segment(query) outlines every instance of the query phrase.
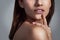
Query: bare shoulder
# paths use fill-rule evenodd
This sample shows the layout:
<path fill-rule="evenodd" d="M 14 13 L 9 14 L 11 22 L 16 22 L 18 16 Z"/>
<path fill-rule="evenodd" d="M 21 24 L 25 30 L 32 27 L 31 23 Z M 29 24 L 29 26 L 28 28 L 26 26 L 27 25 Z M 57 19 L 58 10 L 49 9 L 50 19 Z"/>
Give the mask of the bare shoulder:
<path fill-rule="evenodd" d="M 24 22 L 21 26 L 17 31 L 14 36 L 13 40 L 21 40 L 26 37 L 26 36 L 30 30 L 29 26 L 31 25 L 27 22 Z"/>
<path fill-rule="evenodd" d="M 34 37 L 36 35 L 40 35 L 40 37 L 44 38 L 42 37 L 44 37 L 45 40 L 46 34 L 46 30 L 45 32 L 44 28 L 32 25 L 27 22 L 24 22 L 21 26 L 17 31 L 14 36 L 13 40 L 26 40 L 28 37 L 29 39 L 28 40 L 31 39 L 33 33 L 34 35 L 35 33 Z M 42 33 L 44 35 L 41 35 Z M 45 38 L 44 36 L 45 34 Z M 30 36 L 30 37 L 29 38 L 29 36 Z"/>

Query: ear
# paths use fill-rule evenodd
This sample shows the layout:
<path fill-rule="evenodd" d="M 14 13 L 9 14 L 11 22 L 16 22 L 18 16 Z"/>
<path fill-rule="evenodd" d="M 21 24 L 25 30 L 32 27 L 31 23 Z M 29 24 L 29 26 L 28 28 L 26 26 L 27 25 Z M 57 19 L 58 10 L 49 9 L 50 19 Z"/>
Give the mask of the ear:
<path fill-rule="evenodd" d="M 18 0 L 19 5 L 21 8 L 25 8 L 23 6 L 23 1 L 22 0 Z"/>

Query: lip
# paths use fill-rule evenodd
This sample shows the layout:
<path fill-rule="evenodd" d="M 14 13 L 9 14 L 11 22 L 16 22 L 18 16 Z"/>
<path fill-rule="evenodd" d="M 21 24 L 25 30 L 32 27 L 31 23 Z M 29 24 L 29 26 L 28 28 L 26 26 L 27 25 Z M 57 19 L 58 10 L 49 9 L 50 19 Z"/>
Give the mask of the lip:
<path fill-rule="evenodd" d="M 44 9 L 39 8 L 34 10 L 37 14 L 43 14 L 44 10 Z"/>

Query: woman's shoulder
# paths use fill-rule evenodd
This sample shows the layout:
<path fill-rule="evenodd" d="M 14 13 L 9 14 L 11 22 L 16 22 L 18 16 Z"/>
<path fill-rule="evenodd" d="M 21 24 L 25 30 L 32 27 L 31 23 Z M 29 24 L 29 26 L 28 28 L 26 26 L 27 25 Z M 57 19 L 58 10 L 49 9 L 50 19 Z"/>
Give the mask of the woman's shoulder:
<path fill-rule="evenodd" d="M 25 21 L 21 26 L 16 32 L 13 39 L 16 40 L 22 40 L 20 39 L 27 35 L 28 31 L 32 28 L 28 27 L 31 25 L 29 23 Z"/>

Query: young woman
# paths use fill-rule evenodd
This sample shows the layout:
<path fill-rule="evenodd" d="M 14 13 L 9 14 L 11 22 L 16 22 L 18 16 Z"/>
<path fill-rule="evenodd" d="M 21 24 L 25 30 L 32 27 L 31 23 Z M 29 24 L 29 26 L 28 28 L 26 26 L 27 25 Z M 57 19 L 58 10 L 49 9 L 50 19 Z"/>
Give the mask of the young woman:
<path fill-rule="evenodd" d="M 49 26 L 50 21 L 52 16 L 53 16 L 54 10 L 54 0 L 15 0 L 15 5 L 14 12 L 14 16 L 11 30 L 9 36 L 10 40 L 52 40 L 50 27 Z"/>

